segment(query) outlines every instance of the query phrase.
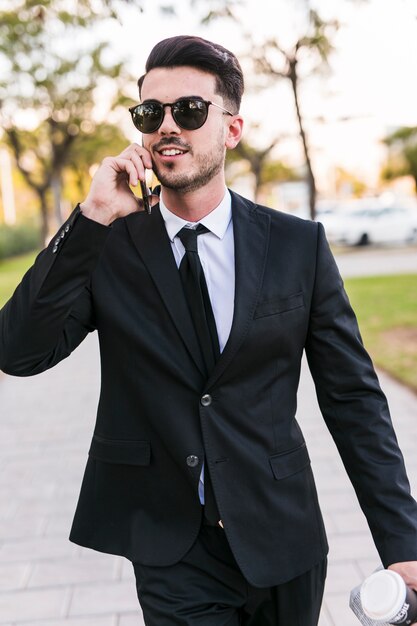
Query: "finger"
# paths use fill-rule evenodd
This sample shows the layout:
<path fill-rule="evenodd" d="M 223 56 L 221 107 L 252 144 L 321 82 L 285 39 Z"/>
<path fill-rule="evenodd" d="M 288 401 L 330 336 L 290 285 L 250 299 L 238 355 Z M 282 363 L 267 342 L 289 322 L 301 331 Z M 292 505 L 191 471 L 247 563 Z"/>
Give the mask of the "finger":
<path fill-rule="evenodd" d="M 138 183 L 138 173 L 135 165 L 132 160 L 128 159 L 115 158 L 113 162 L 113 166 L 118 174 L 125 172 L 127 175 L 128 183 L 133 186 L 136 186 Z"/>
<path fill-rule="evenodd" d="M 142 146 L 138 146 L 137 144 L 134 144 L 134 153 L 139 155 L 146 169 L 152 169 L 152 160 L 150 152 Z"/>
<path fill-rule="evenodd" d="M 152 169 L 152 161 L 151 156 L 148 150 L 136 143 L 131 143 L 119 156 L 123 158 L 131 158 L 132 155 L 137 154 L 141 159 L 146 169 Z"/>
<path fill-rule="evenodd" d="M 133 151 L 130 157 L 130 159 L 135 166 L 138 176 L 142 181 L 146 181 L 146 172 L 144 163 L 140 155 L 135 151 Z"/>

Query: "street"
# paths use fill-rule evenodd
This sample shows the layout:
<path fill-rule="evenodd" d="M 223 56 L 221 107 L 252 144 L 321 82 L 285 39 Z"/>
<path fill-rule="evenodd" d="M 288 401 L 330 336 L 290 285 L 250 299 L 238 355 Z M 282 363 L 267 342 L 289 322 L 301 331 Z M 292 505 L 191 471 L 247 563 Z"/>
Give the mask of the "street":
<path fill-rule="evenodd" d="M 335 256 L 340 272 L 344 278 L 363 276 L 388 275 L 406 273 L 417 273 L 417 246 L 392 247 L 372 246 L 360 248 L 346 248 L 345 250 L 336 252 Z"/>

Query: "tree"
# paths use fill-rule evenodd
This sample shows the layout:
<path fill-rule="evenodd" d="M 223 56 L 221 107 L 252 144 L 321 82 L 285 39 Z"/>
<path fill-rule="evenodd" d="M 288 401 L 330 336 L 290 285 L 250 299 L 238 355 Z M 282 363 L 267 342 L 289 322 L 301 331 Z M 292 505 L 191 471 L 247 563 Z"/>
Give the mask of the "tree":
<path fill-rule="evenodd" d="M 310 75 L 327 65 L 329 56 L 333 49 L 331 38 L 339 26 L 336 20 L 323 21 L 315 10 L 310 9 L 307 31 L 302 36 L 298 37 L 292 47 L 285 49 L 280 45 L 277 39 L 271 39 L 255 49 L 254 60 L 257 70 L 263 75 L 273 80 L 278 78 L 290 81 L 293 95 L 298 126 L 304 153 L 307 172 L 307 182 L 309 193 L 309 202 L 311 219 L 315 219 L 316 193 L 316 186 L 307 134 L 305 129 L 299 95 L 300 71 L 300 64 L 308 63 Z"/>
<path fill-rule="evenodd" d="M 254 176 L 254 188 L 253 192 L 255 201 L 259 200 L 260 192 L 265 184 L 281 181 L 299 180 L 299 178 L 293 170 L 280 161 L 273 160 L 271 156 L 274 149 L 280 141 L 280 137 L 276 137 L 266 148 L 258 148 L 244 140 L 242 140 L 233 151 L 228 151 L 227 156 L 227 163 L 230 169 L 231 164 L 242 161 L 248 164 L 251 172 Z"/>
<path fill-rule="evenodd" d="M 9 8 L 0 12 L 0 65 L 4 68 L 0 76 L 0 116 L 6 139 L 14 154 L 17 166 L 26 182 L 38 197 L 42 219 L 41 236 L 44 242 L 49 232 L 50 205 L 53 197 L 57 221 L 61 221 L 60 208 L 63 171 L 77 146 L 79 152 L 87 128 L 93 133 L 97 125 L 92 114 L 95 102 L 95 93 L 107 78 L 112 80 L 114 92 L 108 106 L 114 106 L 128 78 L 124 70 L 124 64 L 106 61 L 107 44 L 91 37 L 91 32 L 104 21 L 116 19 L 113 0 L 98 0 L 94 3 L 84 0 L 78 0 L 75 10 L 69 12 L 66 0 L 48 0 L 41 4 L 33 0 L 14 0 L 9 3 Z M 34 130 L 28 128 L 24 115 L 35 120 Z"/>
<path fill-rule="evenodd" d="M 389 154 L 388 161 L 382 172 L 382 177 L 386 180 L 391 180 L 402 176 L 409 175 L 413 177 L 415 184 L 415 189 L 417 194 L 417 127 L 401 127 L 389 135 L 383 140 L 389 149 Z"/>
<path fill-rule="evenodd" d="M 288 6 L 288 11 L 300 12 L 306 17 L 291 46 L 283 46 L 278 37 L 266 39 L 262 45 L 257 45 L 249 29 L 246 38 L 249 43 L 249 51 L 247 57 L 253 60 L 259 78 L 266 77 L 269 83 L 274 83 L 277 79 L 287 79 L 290 83 L 293 95 L 297 122 L 305 159 L 309 195 L 310 213 L 313 220 L 315 216 L 316 192 L 316 185 L 308 138 L 305 126 L 300 98 L 300 84 L 307 77 L 329 69 L 328 61 L 333 49 L 333 37 L 339 27 L 339 22 L 335 19 L 322 19 L 315 7 L 315 3 L 310 0 L 284 0 L 282 4 Z M 209 12 L 202 18 L 202 23 L 210 23 L 213 19 L 227 17 L 240 25 L 243 33 L 245 29 L 240 18 L 241 1 L 237 0 L 212 0 Z M 366 4 L 368 0 L 345 0 L 358 6 Z M 193 0 L 196 5 L 200 4 L 203 0 Z"/>

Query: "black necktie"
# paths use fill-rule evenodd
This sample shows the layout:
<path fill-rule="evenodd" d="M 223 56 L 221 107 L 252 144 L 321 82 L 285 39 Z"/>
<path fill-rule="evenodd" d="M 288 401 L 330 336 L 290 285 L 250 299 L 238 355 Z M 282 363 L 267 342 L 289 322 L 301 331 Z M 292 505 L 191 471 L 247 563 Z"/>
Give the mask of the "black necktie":
<path fill-rule="evenodd" d="M 219 343 L 216 325 L 205 278 L 204 273 L 198 253 L 197 244 L 197 236 L 210 231 L 200 223 L 195 229 L 183 227 L 177 235 L 184 245 L 185 253 L 180 263 L 179 270 L 181 279 L 205 363 L 208 377 L 210 375 L 220 355 Z M 205 462 L 204 482 L 205 516 L 210 523 L 216 525 L 220 518 L 207 465 Z"/>
<path fill-rule="evenodd" d="M 197 248 L 197 236 L 210 231 L 200 223 L 195 229 L 183 227 L 177 235 L 184 245 L 185 253 L 179 267 L 180 275 L 203 356 L 208 376 L 210 375 L 220 355 L 219 343 L 216 325 L 205 278 Z"/>

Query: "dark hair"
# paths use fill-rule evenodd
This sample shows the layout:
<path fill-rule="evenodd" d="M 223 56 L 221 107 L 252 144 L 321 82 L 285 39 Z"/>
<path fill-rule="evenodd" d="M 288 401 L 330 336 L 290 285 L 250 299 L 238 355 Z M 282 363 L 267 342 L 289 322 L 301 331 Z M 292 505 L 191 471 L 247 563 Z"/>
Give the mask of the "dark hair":
<path fill-rule="evenodd" d="M 162 67 L 171 68 L 181 66 L 190 66 L 211 73 L 216 79 L 216 92 L 223 97 L 227 104 L 232 105 L 235 113 L 239 111 L 244 85 L 243 73 L 239 62 L 234 54 L 220 45 L 199 37 L 186 35 L 168 38 L 161 41 L 151 51 L 146 63 L 146 73 L 140 77 L 138 83 L 140 94 L 143 81 L 147 72 L 155 68 Z"/>

